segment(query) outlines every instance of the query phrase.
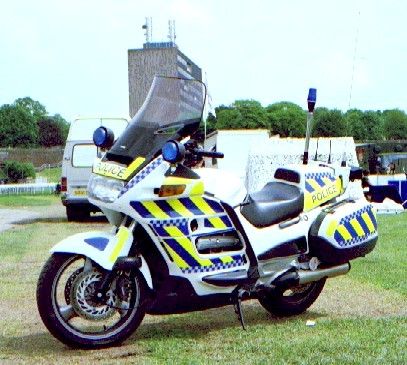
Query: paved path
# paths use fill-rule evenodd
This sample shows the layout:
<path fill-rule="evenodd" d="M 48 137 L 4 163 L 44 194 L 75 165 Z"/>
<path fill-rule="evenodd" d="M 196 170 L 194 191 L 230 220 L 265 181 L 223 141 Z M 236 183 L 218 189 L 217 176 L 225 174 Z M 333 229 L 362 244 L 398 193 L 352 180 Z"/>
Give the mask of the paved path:
<path fill-rule="evenodd" d="M 41 213 L 33 211 L 24 210 L 6 209 L 0 209 L 0 231 L 8 230 L 14 227 L 16 223 L 32 219 L 39 218 L 41 215 Z"/>

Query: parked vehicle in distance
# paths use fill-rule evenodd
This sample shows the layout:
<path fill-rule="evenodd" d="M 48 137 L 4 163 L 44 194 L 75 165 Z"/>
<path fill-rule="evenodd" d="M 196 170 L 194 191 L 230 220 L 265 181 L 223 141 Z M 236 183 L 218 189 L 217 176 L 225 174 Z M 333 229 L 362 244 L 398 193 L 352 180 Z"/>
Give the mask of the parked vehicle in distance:
<path fill-rule="evenodd" d="M 113 131 L 115 136 L 119 136 L 127 126 L 128 122 L 127 118 L 77 118 L 71 124 L 64 151 L 62 167 L 61 190 L 61 199 L 62 203 L 66 208 L 67 217 L 69 221 L 82 220 L 89 217 L 90 213 L 100 211 L 100 209 L 90 203 L 87 197 L 87 185 L 92 172 L 92 165 L 98 154 L 98 148 L 94 145 L 93 138 L 93 133 L 95 129 L 101 126 L 105 126 Z"/>

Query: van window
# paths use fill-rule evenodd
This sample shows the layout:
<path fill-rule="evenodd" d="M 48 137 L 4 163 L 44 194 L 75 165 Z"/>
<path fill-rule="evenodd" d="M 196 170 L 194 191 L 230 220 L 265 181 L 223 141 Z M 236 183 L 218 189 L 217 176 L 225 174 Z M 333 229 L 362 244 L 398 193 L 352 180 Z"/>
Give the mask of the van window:
<path fill-rule="evenodd" d="M 83 141 L 93 141 L 93 133 L 98 127 L 103 126 L 107 127 L 113 131 L 116 139 L 121 134 L 126 127 L 128 123 L 126 119 L 118 119 L 102 118 L 96 119 L 78 119 L 71 123 L 69 134 L 67 140 L 70 141 L 82 140 Z"/>
<path fill-rule="evenodd" d="M 94 160 L 97 155 L 97 148 L 95 145 L 89 144 L 78 144 L 73 147 L 72 160 L 72 166 L 75 167 L 92 167 Z"/>

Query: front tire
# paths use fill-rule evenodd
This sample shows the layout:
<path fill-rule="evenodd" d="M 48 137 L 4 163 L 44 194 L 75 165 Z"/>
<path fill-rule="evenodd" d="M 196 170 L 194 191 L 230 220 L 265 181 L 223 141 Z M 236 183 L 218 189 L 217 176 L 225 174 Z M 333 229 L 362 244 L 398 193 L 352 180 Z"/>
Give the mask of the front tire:
<path fill-rule="evenodd" d="M 260 294 L 258 299 L 260 303 L 266 310 L 275 315 L 280 316 L 291 316 L 300 314 L 304 312 L 313 304 L 320 294 L 325 284 L 326 280 L 325 278 L 318 281 L 305 284 L 285 290 L 276 288 L 273 292 L 265 292 Z"/>
<path fill-rule="evenodd" d="M 45 264 L 40 275 L 37 287 L 37 306 L 43 322 L 52 335 L 62 342 L 72 347 L 87 348 L 97 348 L 104 347 L 121 342 L 126 339 L 137 329 L 145 315 L 143 304 L 147 298 L 147 290 L 143 279 L 140 274 L 132 272 L 124 272 L 118 273 L 112 282 L 104 300 L 97 299 L 95 293 L 102 279 L 103 273 L 101 269 L 90 260 L 79 255 L 54 253 Z"/>

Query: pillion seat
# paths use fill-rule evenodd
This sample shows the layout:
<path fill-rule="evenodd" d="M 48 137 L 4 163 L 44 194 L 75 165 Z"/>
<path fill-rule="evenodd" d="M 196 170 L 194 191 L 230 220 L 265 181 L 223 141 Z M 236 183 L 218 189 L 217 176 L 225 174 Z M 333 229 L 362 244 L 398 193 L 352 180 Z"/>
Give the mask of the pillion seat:
<path fill-rule="evenodd" d="M 296 186 L 290 185 L 280 182 L 269 182 L 259 191 L 248 195 L 245 204 L 241 210 L 242 215 L 252 224 L 257 227 L 264 227 L 272 225 L 297 216 L 303 211 L 304 205 L 304 193 Z"/>

